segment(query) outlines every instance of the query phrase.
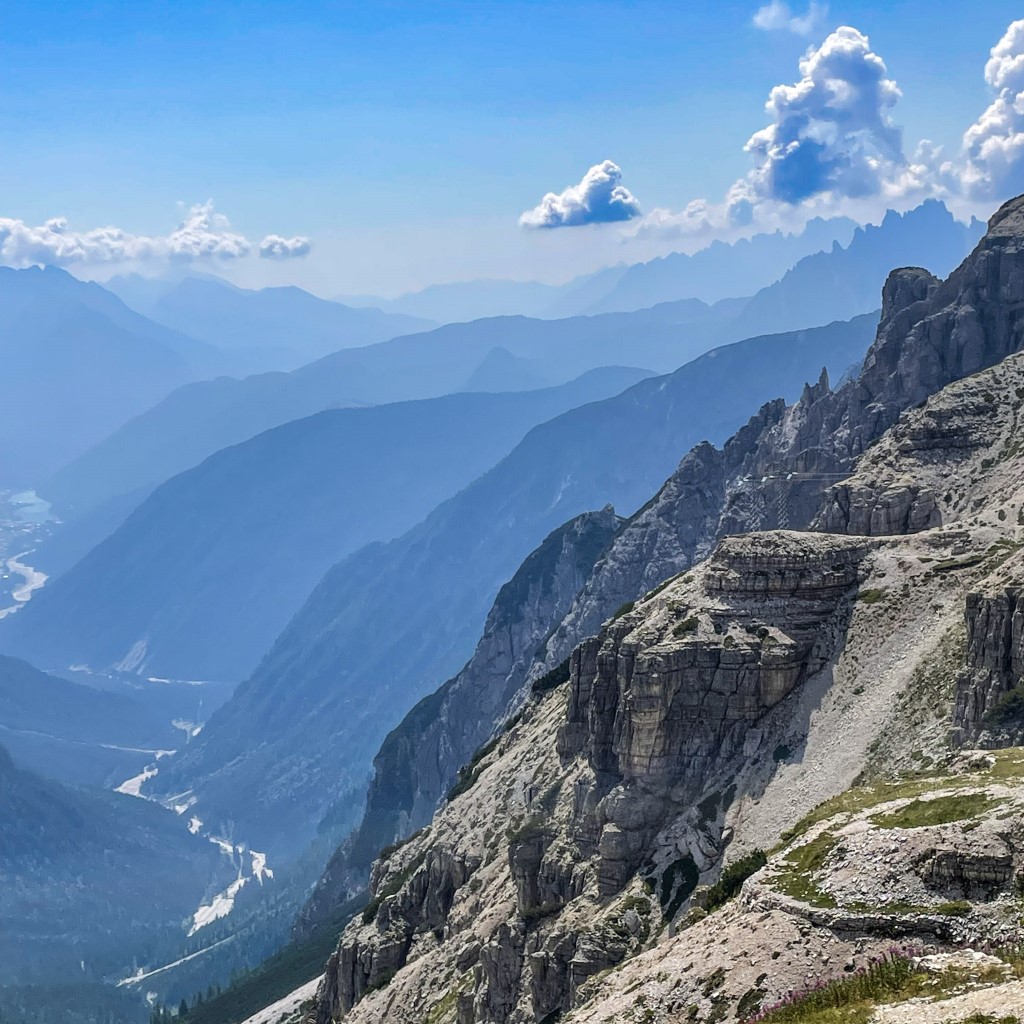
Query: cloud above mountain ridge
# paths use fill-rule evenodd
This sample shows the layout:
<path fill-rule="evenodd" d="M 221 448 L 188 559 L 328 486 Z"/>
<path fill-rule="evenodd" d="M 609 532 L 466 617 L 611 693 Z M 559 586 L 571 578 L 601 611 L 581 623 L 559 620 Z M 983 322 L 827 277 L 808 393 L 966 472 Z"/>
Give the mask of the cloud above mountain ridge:
<path fill-rule="evenodd" d="M 305 256 L 310 250 L 310 240 L 302 237 L 286 239 L 279 235 L 268 235 L 257 244 L 233 230 L 226 216 L 215 211 L 212 201 L 190 206 L 176 228 L 164 236 L 137 235 L 112 226 L 79 231 L 72 230 L 64 217 L 51 218 L 40 225 L 31 225 L 20 219 L 0 217 L 0 264 L 19 267 L 40 264 L 56 265 L 141 262 L 157 259 L 179 262 L 210 260 L 232 261 L 247 257 L 256 251 L 260 257 L 279 260 Z"/>
<path fill-rule="evenodd" d="M 627 221 L 641 215 L 640 204 L 628 189 L 621 184 L 621 170 L 612 160 L 606 160 L 591 167 L 577 185 L 569 186 L 560 193 L 548 192 L 536 207 L 523 213 L 518 221 L 522 227 L 550 229 Z"/>
<path fill-rule="evenodd" d="M 753 159 L 753 168 L 729 187 L 720 203 L 696 198 L 680 212 L 655 207 L 632 227 L 632 235 L 690 238 L 721 237 L 754 228 L 796 227 L 811 216 L 857 213 L 862 219 L 890 208 L 907 208 L 934 197 L 970 213 L 1024 191 L 1024 19 L 1012 23 L 991 51 L 983 74 L 995 97 L 976 122 L 965 131 L 959 151 L 949 157 L 925 138 L 908 154 L 894 114 L 902 93 L 881 55 L 872 49 L 868 36 L 851 26 L 840 26 L 800 58 L 798 81 L 773 87 L 765 106 L 769 124 L 752 135 L 743 148 Z M 761 8 L 754 19 L 758 28 L 794 30 L 790 7 L 778 2 Z"/>

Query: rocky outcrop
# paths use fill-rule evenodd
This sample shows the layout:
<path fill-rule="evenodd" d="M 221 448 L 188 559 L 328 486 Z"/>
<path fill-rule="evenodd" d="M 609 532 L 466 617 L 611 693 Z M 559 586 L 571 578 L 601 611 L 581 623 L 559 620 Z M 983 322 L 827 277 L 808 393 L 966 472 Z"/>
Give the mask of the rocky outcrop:
<path fill-rule="evenodd" d="M 726 539 L 707 563 L 621 615 L 573 652 L 568 683 L 535 698 L 526 708 L 527 717 L 483 759 L 473 785 L 440 814 L 454 828 L 449 841 L 431 828 L 376 866 L 365 923 L 347 930 L 319 996 L 320 1022 L 349 1010 L 390 980 L 395 970 L 415 972 L 459 928 L 476 936 L 457 998 L 459 1020 L 520 1021 L 528 1004 L 534 1019 L 570 1009 L 590 979 L 638 950 L 663 912 L 647 896 L 626 894 L 644 864 L 653 887 L 664 889 L 673 915 L 686 897 L 653 856 L 663 829 L 694 808 L 712 777 L 766 747 L 765 718 L 834 655 L 842 637 L 869 545 L 859 539 L 782 534 Z M 472 922 L 482 911 L 458 910 L 441 919 L 460 884 L 487 908 L 503 892 L 491 931 Z M 699 856 L 706 867 L 718 857 L 719 813 L 703 808 L 707 847 Z M 478 815 L 491 856 L 480 856 L 473 830 Z M 509 760 L 513 750 L 531 766 L 527 769 Z M 695 843 L 686 825 L 677 840 Z M 537 728 L 543 711 L 547 739 Z M 496 756 L 501 772 L 488 772 Z"/>
<path fill-rule="evenodd" d="M 623 523 L 610 506 L 598 512 L 585 513 L 552 532 L 499 591 L 473 657 L 456 677 L 418 704 L 387 737 L 374 761 L 374 772 L 361 825 L 332 858 L 297 923 L 296 934 L 306 937 L 351 892 L 364 888 L 372 864 L 382 848 L 425 825 L 455 781 L 459 770 L 487 740 L 514 703 L 539 648 L 566 611 L 599 557 Z"/>
<path fill-rule="evenodd" d="M 482 851 L 481 865 L 455 896 L 443 934 L 421 939 L 415 905 L 396 934 L 413 937 L 387 997 L 368 991 L 349 1012 L 356 1023 L 378 1019 L 383 1007 L 398 1024 L 422 1019 L 426 1007 L 457 1007 L 456 1020 L 518 1024 L 558 1013 L 584 1018 L 596 988 L 622 984 L 596 976 L 644 947 L 658 924 L 696 921 L 680 916 L 700 882 L 713 882 L 724 854 L 775 845 L 782 830 L 844 789 L 863 770 L 885 730 L 933 717 L 948 731 L 949 676 L 928 667 L 956 622 L 962 591 L 990 580 L 1011 544 L 1024 490 L 1013 440 L 1020 404 L 1013 382 L 1020 361 L 1007 360 L 996 375 L 977 374 L 929 402 L 930 394 L 1015 352 L 1021 346 L 1023 199 L 993 218 L 991 233 L 946 283 L 914 268 L 890 276 L 878 336 L 859 377 L 833 390 L 825 374 L 792 407 L 770 403 L 722 449 L 700 444 L 660 491 L 618 534 L 531 672 L 534 679 L 569 655 L 568 681 L 525 705 L 525 718 L 475 765 L 467 790 L 442 809 L 401 858 L 444 847 L 455 857 Z M 787 854 L 774 870 L 790 879 L 750 893 L 757 921 L 802 918 L 797 932 L 871 936 L 983 934 L 995 918 L 959 922 L 946 904 L 991 893 L 1000 913 L 1010 892 L 997 818 L 967 844 L 951 846 L 941 830 L 909 858 L 898 836 L 868 850 L 880 876 L 895 878 L 920 903 L 857 903 L 864 875 L 856 855 L 848 872 L 830 860 L 832 846 Z M 768 996 L 773 968 L 769 962 L 747 989 L 720 998 L 717 972 L 685 979 L 665 1007 L 704 1021 Z M 338 955 L 363 961 L 395 943 L 394 920 L 382 905 L 373 922 L 347 930 Z M 836 850 L 861 850 L 861 832 L 884 825 L 862 813 L 848 835 L 849 813 L 835 814 Z M 687 956 L 702 961 L 718 940 L 713 927 L 696 933 Z M 319 993 L 322 1021 L 340 1006 L 328 980 Z M 912 763 L 933 763 L 906 731 L 899 737 Z M 916 831 L 914 789 L 899 808 Z M 822 859 L 831 874 L 807 891 Z"/>
<path fill-rule="evenodd" d="M 602 560 L 547 646 L 537 673 L 555 666 L 623 602 L 635 599 L 655 584 L 706 557 L 717 540 L 728 534 L 773 529 L 804 529 L 816 521 L 821 529 L 875 536 L 921 530 L 941 522 L 941 492 L 889 479 L 883 487 L 865 482 L 829 491 L 850 475 L 856 461 L 907 411 L 950 384 L 998 363 L 1024 347 L 1024 200 L 1023 196 L 1004 205 L 990 220 L 988 232 L 973 252 L 943 283 L 920 267 L 893 270 L 885 284 L 879 329 L 859 375 L 833 391 L 825 374 L 792 407 L 770 402 L 720 450 L 704 443 L 690 452 L 654 499 L 631 519 Z M 929 443 L 942 445 L 950 425 L 937 416 L 905 440 L 926 450 Z M 962 429 L 960 437 L 971 438 L 977 419 Z"/>
<path fill-rule="evenodd" d="M 994 594 L 970 593 L 966 599 L 967 649 L 966 666 L 958 681 L 954 726 L 956 740 L 961 743 L 977 742 L 1005 745 L 1024 731 L 1024 590 L 1006 589 Z"/>
<path fill-rule="evenodd" d="M 320 997 L 320 1006 L 330 1006 L 330 1015 L 320 1018 L 327 1024 L 339 1010 L 343 1014 L 368 993 L 385 986 L 406 962 L 413 944 L 421 937 L 443 931 L 455 894 L 479 866 L 479 858 L 455 856 L 445 848 L 434 848 L 419 856 L 399 858 L 378 873 L 371 886 L 372 897 L 363 918 L 373 922 L 376 930 L 372 942 L 342 943 L 330 959 Z"/>
<path fill-rule="evenodd" d="M 631 615 L 606 626 L 599 635 L 582 643 L 573 654 L 567 717 L 558 734 L 558 753 L 565 763 L 582 753 L 607 794 L 597 808 L 600 889 L 615 892 L 638 869 L 652 837 L 669 815 L 697 802 L 711 778 L 739 756 L 753 754 L 760 745 L 759 721 L 832 656 L 844 633 L 850 593 L 856 588 L 865 545 L 836 538 L 789 534 L 729 538 L 722 542 L 699 573 L 704 602 L 691 603 L 692 588 L 683 583 L 646 602 L 642 628 Z"/>

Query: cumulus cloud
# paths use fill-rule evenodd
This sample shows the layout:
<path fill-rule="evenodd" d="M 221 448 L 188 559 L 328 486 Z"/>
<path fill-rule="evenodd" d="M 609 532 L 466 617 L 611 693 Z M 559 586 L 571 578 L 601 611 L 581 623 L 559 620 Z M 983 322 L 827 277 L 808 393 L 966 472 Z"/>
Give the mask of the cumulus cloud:
<path fill-rule="evenodd" d="M 758 9 L 753 18 L 754 27 L 767 31 L 788 31 L 801 36 L 808 36 L 815 32 L 828 13 L 828 7 L 812 0 L 806 13 L 801 16 L 796 15 L 784 0 L 771 0 L 771 2 Z"/>
<path fill-rule="evenodd" d="M 622 233 L 622 241 L 654 243 L 670 240 L 686 249 L 714 238 L 732 240 L 758 231 L 799 230 L 812 217 L 849 216 L 861 221 L 874 221 L 888 209 L 906 210 L 930 198 L 942 199 L 959 217 L 980 214 L 1024 190 L 1024 19 L 1013 22 L 991 51 L 983 73 L 994 96 L 986 111 L 964 132 L 962 145 L 949 155 L 926 139 L 907 152 L 902 131 L 893 118 L 902 92 L 865 34 L 850 26 L 839 27 L 801 57 L 797 81 L 772 88 L 765 106 L 767 125 L 750 137 L 744 149 L 752 158 L 752 170 L 730 186 L 720 200 L 694 199 L 681 211 L 654 208 Z M 826 8 L 812 4 L 800 18 L 783 2 L 770 2 L 759 10 L 754 21 L 761 29 L 803 31 L 806 19 L 823 17 Z M 523 222 L 540 223 L 555 218 L 582 188 L 583 183 L 559 196 L 549 195 L 537 209 L 524 215 Z"/>
<path fill-rule="evenodd" d="M 212 201 L 188 207 L 182 220 L 174 230 L 163 236 L 136 235 L 115 227 L 105 227 L 81 231 L 72 230 L 65 218 L 52 218 L 39 225 L 30 225 L 19 219 L 0 217 L 0 263 L 11 266 L 42 264 L 65 266 L 70 264 L 132 262 L 160 259 L 185 262 L 210 259 L 233 260 L 249 256 L 256 246 L 243 235 L 234 231 L 226 217 L 215 211 Z M 305 255 L 310 249 L 309 239 L 269 235 L 257 247 L 261 256 L 278 259 Z"/>
<path fill-rule="evenodd" d="M 230 260 L 247 256 L 252 248 L 251 243 L 243 236 L 232 231 L 228 219 L 214 210 L 212 201 L 191 206 L 183 222 L 164 239 L 155 240 L 171 258 L 188 261 L 209 257 Z"/>
<path fill-rule="evenodd" d="M 638 201 L 621 183 L 621 170 L 613 161 L 607 159 L 589 169 L 579 184 L 567 188 L 559 194 L 547 193 L 536 207 L 523 213 L 519 222 L 521 226 L 532 228 L 553 228 L 626 221 L 639 216 L 641 211 Z"/>
<path fill-rule="evenodd" d="M 742 185 L 734 188 L 736 203 L 749 203 L 768 199 L 792 204 L 829 191 L 852 199 L 881 193 L 885 179 L 892 178 L 905 164 L 901 129 L 892 122 L 890 112 L 902 95 L 881 57 L 871 50 L 869 39 L 855 28 L 844 26 L 831 33 L 818 48 L 811 47 L 799 63 L 800 81 L 773 88 L 765 107 L 771 123 L 751 137 L 744 148 L 755 158 L 755 168 Z"/>
<path fill-rule="evenodd" d="M 1013 22 L 1000 40 L 992 49 L 985 70 L 986 83 L 995 91 L 995 98 L 978 120 L 968 128 L 963 137 L 963 158 L 960 167 L 945 165 L 946 172 L 958 173 L 964 193 L 972 199 L 1001 199 L 1024 189 L 1024 19 Z"/>
<path fill-rule="evenodd" d="M 309 253 L 311 246 L 309 238 L 300 236 L 285 238 L 275 233 L 264 237 L 259 246 L 259 255 L 263 258 L 278 260 L 303 257 Z"/>

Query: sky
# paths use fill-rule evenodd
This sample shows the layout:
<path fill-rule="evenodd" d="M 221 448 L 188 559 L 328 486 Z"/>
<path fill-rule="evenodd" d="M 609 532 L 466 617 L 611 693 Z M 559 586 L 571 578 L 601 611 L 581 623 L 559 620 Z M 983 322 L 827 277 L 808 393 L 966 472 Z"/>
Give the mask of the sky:
<path fill-rule="evenodd" d="M 986 213 L 1024 183 L 1024 31 L 1007 33 L 1024 8 L 1001 0 L 807 3 L 689 2 L 308 2 L 7 2 L 0 10 L 0 145 L 0 262 L 53 262 L 98 279 L 133 268 L 151 274 L 198 265 L 246 285 L 297 283 L 322 295 L 395 294 L 439 282 L 487 277 L 560 281 L 595 269 L 758 230 L 795 226 L 812 214 L 850 213 L 864 221 L 936 194 L 961 211 Z"/>

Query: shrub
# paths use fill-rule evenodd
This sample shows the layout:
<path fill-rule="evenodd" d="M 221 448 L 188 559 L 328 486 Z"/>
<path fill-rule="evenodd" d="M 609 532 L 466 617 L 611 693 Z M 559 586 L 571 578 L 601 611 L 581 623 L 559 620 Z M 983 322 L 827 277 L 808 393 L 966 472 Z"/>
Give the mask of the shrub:
<path fill-rule="evenodd" d="M 566 658 L 563 662 L 533 682 L 531 689 L 534 694 L 542 694 L 555 689 L 569 680 L 571 672 L 570 665 L 570 658 Z"/>
<path fill-rule="evenodd" d="M 517 828 L 510 827 L 506 832 L 506 837 L 510 846 L 523 844 L 544 836 L 553 836 L 553 830 L 543 817 L 536 815 L 531 815 Z"/>
<path fill-rule="evenodd" d="M 767 864 L 767 856 L 763 850 L 755 849 L 724 869 L 718 881 L 708 889 L 704 902 L 705 907 L 710 913 L 738 894 L 744 881 Z"/>
<path fill-rule="evenodd" d="M 1024 722 L 1024 685 L 1020 684 L 1001 695 L 996 703 L 986 717 L 988 723 L 998 726 L 1004 726 Z"/>
<path fill-rule="evenodd" d="M 948 572 L 975 567 L 985 561 L 987 554 L 979 554 L 962 558 L 952 558 L 943 560 L 935 563 L 932 569 L 936 572 Z"/>
<path fill-rule="evenodd" d="M 369 924 L 374 921 L 381 905 L 385 900 L 397 894 L 422 865 L 425 859 L 425 853 L 421 852 L 401 871 L 394 876 L 383 886 L 378 890 L 362 911 L 362 920 L 364 924 Z"/>
<path fill-rule="evenodd" d="M 679 638 L 697 632 L 699 625 L 699 619 L 695 616 L 691 616 L 678 623 L 672 630 L 673 636 Z"/>
<path fill-rule="evenodd" d="M 612 617 L 611 621 L 615 621 L 620 618 L 632 612 L 635 607 L 636 601 L 627 601 L 618 608 Z"/>

